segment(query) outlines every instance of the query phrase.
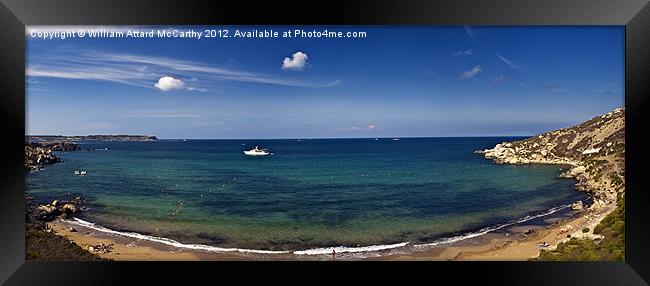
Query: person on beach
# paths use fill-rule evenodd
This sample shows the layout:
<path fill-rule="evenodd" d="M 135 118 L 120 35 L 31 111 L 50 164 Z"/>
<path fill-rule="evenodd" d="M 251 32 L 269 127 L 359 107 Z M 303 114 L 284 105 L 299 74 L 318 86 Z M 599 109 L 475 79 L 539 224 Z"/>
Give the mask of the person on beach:
<path fill-rule="evenodd" d="M 335 259 L 336 258 L 336 254 L 335 249 L 332 249 L 332 258 Z"/>

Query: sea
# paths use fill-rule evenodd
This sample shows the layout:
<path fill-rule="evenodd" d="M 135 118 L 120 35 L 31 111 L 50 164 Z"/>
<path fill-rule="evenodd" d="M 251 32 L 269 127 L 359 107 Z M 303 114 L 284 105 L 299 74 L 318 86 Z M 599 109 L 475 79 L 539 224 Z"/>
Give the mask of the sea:
<path fill-rule="evenodd" d="M 555 165 L 511 165 L 497 164 L 474 151 L 490 148 L 501 142 L 519 140 L 524 137 L 461 137 L 453 138 L 265 139 L 191 140 L 160 140 L 152 142 L 83 142 L 78 145 L 86 151 L 55 152 L 64 161 L 26 175 L 27 192 L 37 203 L 48 203 L 55 199 L 84 198 L 83 212 L 70 221 L 106 232 L 166 243 L 175 247 L 185 247 L 210 251 L 237 250 L 263 253 L 288 252 L 299 254 L 329 253 L 332 248 L 350 252 L 378 250 L 409 245 L 423 245 L 460 240 L 568 209 L 572 202 L 589 199 L 587 195 L 575 190 L 575 180 L 557 176 L 569 166 Z M 271 155 L 260 157 L 245 156 L 243 151 L 256 147 L 269 149 Z M 76 175 L 74 171 L 86 171 L 86 175 Z"/>

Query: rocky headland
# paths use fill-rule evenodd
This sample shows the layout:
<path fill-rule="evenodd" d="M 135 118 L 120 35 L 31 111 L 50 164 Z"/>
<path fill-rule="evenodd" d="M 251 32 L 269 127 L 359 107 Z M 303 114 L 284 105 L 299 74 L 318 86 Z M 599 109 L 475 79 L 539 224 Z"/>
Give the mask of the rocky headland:
<path fill-rule="evenodd" d="M 587 192 L 593 195 L 595 201 L 591 208 L 599 208 L 615 204 L 617 197 L 623 195 L 625 190 L 625 182 L 624 177 L 625 167 L 624 163 L 625 159 L 625 110 L 620 108 L 604 115 L 596 117 L 578 125 L 544 133 L 524 140 L 497 144 L 494 148 L 477 151 L 497 163 L 504 164 L 547 164 L 570 165 L 570 169 L 559 176 L 567 178 L 575 178 L 578 182 L 576 186 L 578 190 Z"/>
<path fill-rule="evenodd" d="M 46 142 L 48 143 L 27 142 L 25 145 L 25 172 L 42 169 L 46 165 L 63 161 L 53 153 L 56 151 L 63 152 L 82 150 L 76 144 L 69 142 Z"/>
<path fill-rule="evenodd" d="M 597 245 L 615 245 L 615 255 L 604 254 L 608 257 L 622 257 L 623 253 L 625 173 L 625 109 L 619 108 L 575 126 L 548 132 L 523 140 L 511 142 L 503 142 L 490 149 L 476 151 L 500 164 L 553 164 L 570 166 L 559 176 L 563 178 L 573 178 L 577 180 L 576 189 L 591 194 L 594 203 L 584 210 L 581 202 L 577 202 L 572 205 L 572 209 L 580 211 L 582 216 L 589 219 L 580 229 L 562 229 L 567 235 L 563 242 L 549 248 L 554 253 L 542 251 L 543 259 L 562 259 L 569 260 L 596 259 L 606 252 Z M 593 253 L 592 249 L 597 249 L 602 253 L 585 258 L 584 253 Z M 588 238 L 586 243 L 575 238 Z M 582 246 L 589 244 L 590 250 Z"/>

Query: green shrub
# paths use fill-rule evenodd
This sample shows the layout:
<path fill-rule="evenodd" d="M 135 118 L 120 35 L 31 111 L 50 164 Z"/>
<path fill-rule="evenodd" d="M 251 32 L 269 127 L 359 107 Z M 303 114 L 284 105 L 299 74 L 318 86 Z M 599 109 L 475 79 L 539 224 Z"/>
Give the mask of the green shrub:
<path fill-rule="evenodd" d="M 553 250 L 541 250 L 539 257 L 532 260 L 555 260 L 562 261 L 585 260 L 606 260 L 623 261 L 625 254 L 624 248 L 625 240 L 625 223 L 624 219 L 625 201 L 623 197 L 619 194 L 617 202 L 618 207 L 605 217 L 594 229 L 594 233 L 602 235 L 602 239 L 596 240 L 572 238 L 567 242 L 558 244 L 557 248 Z M 584 228 L 582 232 L 588 232 L 589 228 Z"/>

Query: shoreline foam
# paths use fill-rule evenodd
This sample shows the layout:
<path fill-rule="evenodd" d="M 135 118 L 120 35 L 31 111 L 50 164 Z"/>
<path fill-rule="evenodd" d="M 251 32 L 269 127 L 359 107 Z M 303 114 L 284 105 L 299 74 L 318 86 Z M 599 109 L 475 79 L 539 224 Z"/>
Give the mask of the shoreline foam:
<path fill-rule="evenodd" d="M 313 256 L 330 255 L 333 249 L 338 254 L 346 253 L 353 254 L 376 254 L 377 252 L 402 249 L 408 246 L 413 248 L 413 252 L 422 251 L 422 250 L 442 245 L 450 245 L 455 243 L 485 235 L 502 229 L 508 227 L 551 215 L 559 211 L 569 208 L 572 204 L 563 204 L 535 214 L 530 214 L 520 218 L 497 224 L 484 227 L 477 230 L 468 230 L 458 232 L 463 234 L 440 238 L 436 239 L 432 242 L 416 244 L 410 241 L 388 244 L 351 247 L 343 246 L 310 248 L 305 250 L 295 250 L 277 251 L 254 249 L 220 247 L 201 244 L 187 244 L 169 238 L 146 235 L 135 232 L 125 232 L 111 229 L 77 218 L 73 218 L 69 220 L 63 220 L 65 223 L 93 230 L 105 234 L 113 236 L 119 236 L 171 247 L 178 249 L 201 252 L 216 253 L 231 253 L 254 254 L 280 255 Z"/>

